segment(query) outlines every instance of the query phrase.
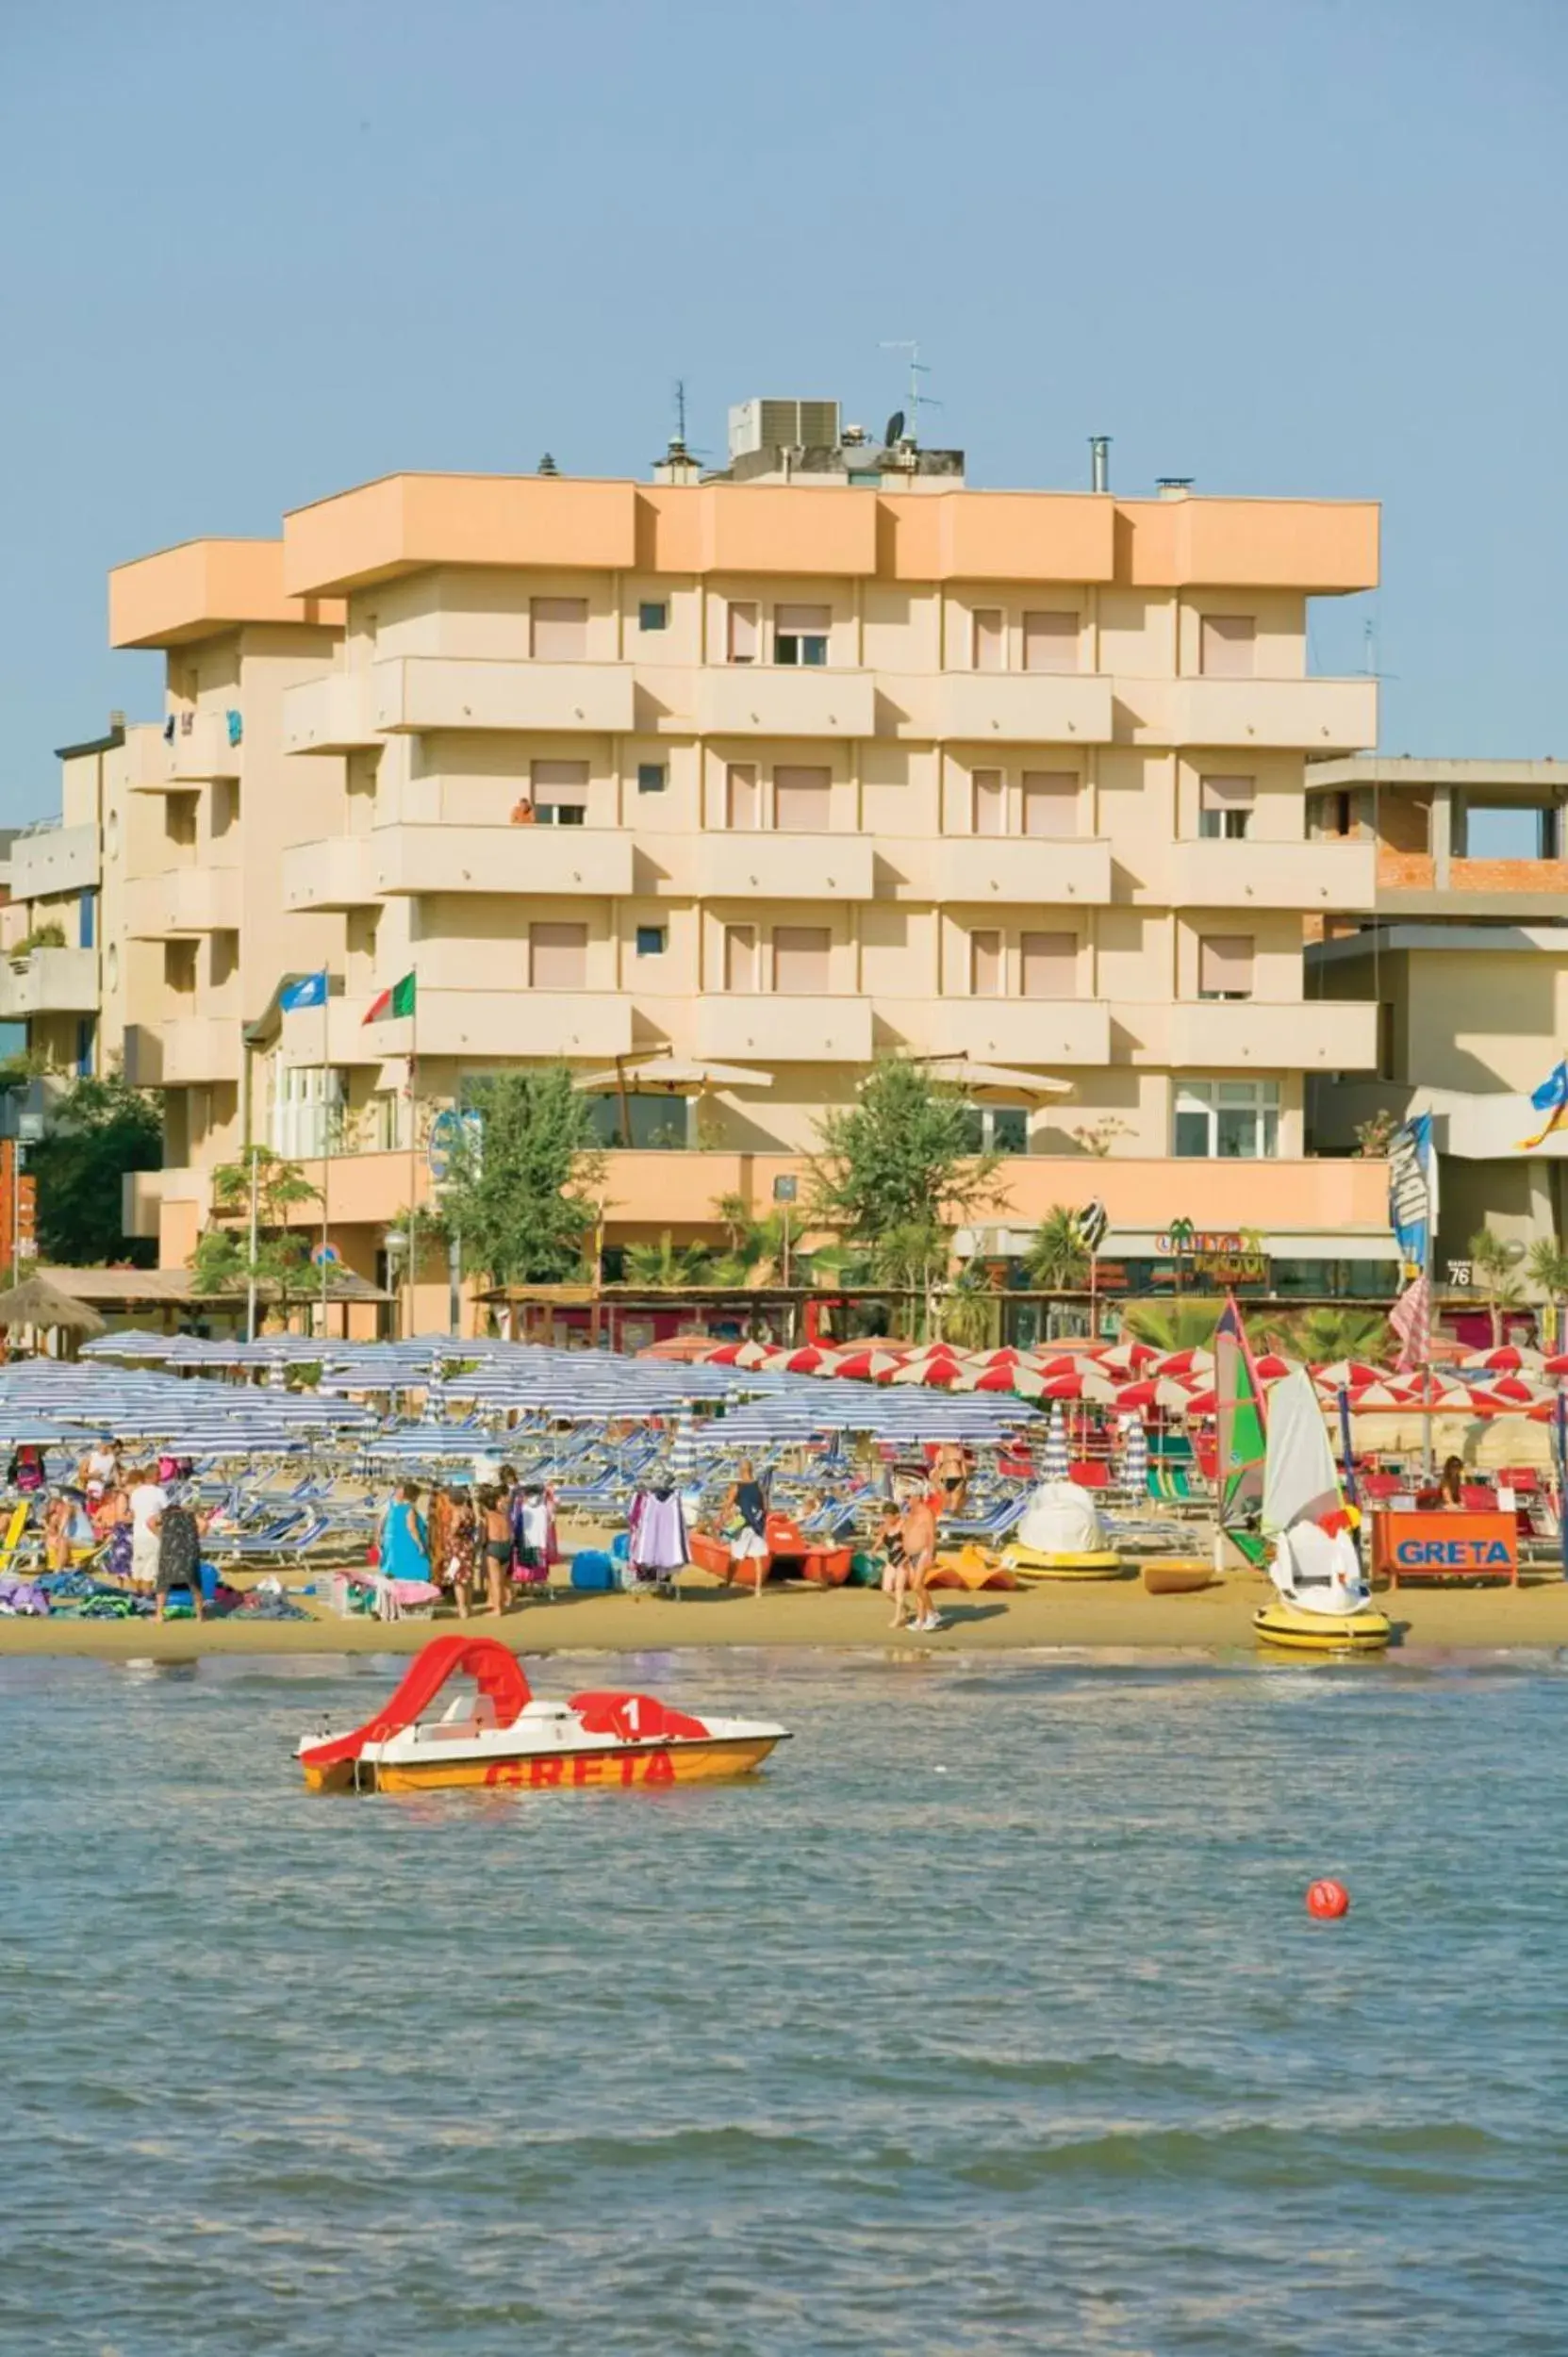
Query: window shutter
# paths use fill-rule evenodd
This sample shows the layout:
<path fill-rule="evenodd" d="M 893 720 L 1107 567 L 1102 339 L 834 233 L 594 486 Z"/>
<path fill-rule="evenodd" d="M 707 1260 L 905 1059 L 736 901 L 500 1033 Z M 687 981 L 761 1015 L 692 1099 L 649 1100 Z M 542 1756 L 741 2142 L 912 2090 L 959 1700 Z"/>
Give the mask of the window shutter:
<path fill-rule="evenodd" d="M 978 836 L 1000 837 L 1006 833 L 1006 794 L 1002 772 L 995 770 L 977 770 L 972 775 L 973 803 L 973 831 Z"/>
<path fill-rule="evenodd" d="M 1001 671 L 1005 667 L 1005 627 L 1003 614 L 999 608 L 976 609 L 972 617 L 972 668 L 982 671 Z"/>
<path fill-rule="evenodd" d="M 984 997 L 998 997 L 1001 994 L 1003 970 L 1000 934 L 995 931 L 976 931 L 970 934 L 970 995 Z"/>
<path fill-rule="evenodd" d="M 577 990 L 586 987 L 586 969 L 587 926 L 584 923 L 534 923 L 530 928 L 531 986 L 537 989 Z"/>
<path fill-rule="evenodd" d="M 587 600 L 581 598 L 534 598 L 531 602 L 531 645 L 534 660 L 575 661 L 586 658 Z"/>
<path fill-rule="evenodd" d="M 729 661 L 733 663 L 751 663 L 756 660 L 758 629 L 758 610 L 755 602 L 732 602 L 728 607 L 727 623 L 727 649 Z"/>
<path fill-rule="evenodd" d="M 1058 611 L 1026 612 L 1023 618 L 1024 668 L 1031 671 L 1066 673 L 1080 669 L 1080 618 L 1077 612 Z"/>
<path fill-rule="evenodd" d="M 1199 783 L 1200 809 L 1207 811 L 1250 810 L 1254 806 L 1256 783 L 1253 776 L 1204 774 Z"/>
<path fill-rule="evenodd" d="M 826 832 L 830 827 L 832 772 L 826 767 L 776 766 L 774 772 L 774 825 L 778 831 Z"/>
<path fill-rule="evenodd" d="M 756 930 L 754 924 L 728 924 L 724 930 L 724 965 L 723 987 L 727 993 L 751 994 L 756 988 Z"/>
<path fill-rule="evenodd" d="M 1251 678 L 1254 674 L 1256 622 L 1252 617 L 1215 615 L 1206 615 L 1201 618 L 1200 643 L 1200 668 L 1205 677 Z"/>
<path fill-rule="evenodd" d="M 1077 936 L 1068 932 L 1026 932 L 1020 937 L 1022 995 L 1028 998 L 1069 998 L 1077 996 Z"/>
<path fill-rule="evenodd" d="M 831 632 L 832 609 L 827 604 L 780 603 L 774 609 L 774 625 L 777 632 L 799 635 L 826 635 Z"/>
<path fill-rule="evenodd" d="M 1077 835 L 1080 781 L 1076 772 L 1051 772 L 1031 771 L 1022 774 L 1023 829 L 1026 835 L 1037 837 L 1066 838 Z"/>
<path fill-rule="evenodd" d="M 1207 935 L 1199 940 L 1199 996 L 1204 997 L 1251 997 L 1253 989 L 1254 940 L 1251 936 L 1227 935 Z"/>
<path fill-rule="evenodd" d="M 731 831 L 754 832 L 760 823 L 757 771 L 754 765 L 730 765 L 727 772 L 726 790 L 726 822 Z"/>
<path fill-rule="evenodd" d="M 824 995 L 828 991 L 831 933 L 827 927 L 777 927 L 773 932 L 774 991 L 788 995 Z"/>

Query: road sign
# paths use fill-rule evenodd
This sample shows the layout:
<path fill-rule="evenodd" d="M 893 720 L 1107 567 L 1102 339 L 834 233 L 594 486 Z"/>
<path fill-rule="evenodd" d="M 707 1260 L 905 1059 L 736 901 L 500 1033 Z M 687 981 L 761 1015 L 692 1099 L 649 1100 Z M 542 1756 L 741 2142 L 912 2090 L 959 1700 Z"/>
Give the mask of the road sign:
<path fill-rule="evenodd" d="M 318 1267 L 330 1266 L 338 1264 L 341 1257 L 337 1247 L 329 1243 L 315 1245 L 310 1256 L 312 1264 Z"/>

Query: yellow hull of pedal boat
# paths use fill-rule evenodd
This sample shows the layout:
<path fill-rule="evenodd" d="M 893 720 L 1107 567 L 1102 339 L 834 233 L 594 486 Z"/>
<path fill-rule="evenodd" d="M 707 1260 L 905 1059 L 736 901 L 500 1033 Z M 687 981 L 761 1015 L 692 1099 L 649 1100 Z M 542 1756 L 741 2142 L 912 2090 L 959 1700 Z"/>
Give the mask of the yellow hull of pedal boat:
<path fill-rule="evenodd" d="M 1112 1579 L 1120 1575 L 1125 1568 L 1123 1558 L 1114 1551 L 1103 1550 L 1076 1553 L 1048 1553 L 1016 1544 L 1004 1548 L 1000 1559 L 1003 1568 L 1024 1581 Z"/>
<path fill-rule="evenodd" d="M 1279 1650 L 1323 1655 L 1376 1654 L 1386 1650 L 1393 1639 L 1393 1625 L 1385 1614 L 1370 1607 L 1345 1615 L 1309 1612 L 1278 1596 L 1258 1608 L 1253 1617 L 1253 1629 L 1261 1641 Z"/>

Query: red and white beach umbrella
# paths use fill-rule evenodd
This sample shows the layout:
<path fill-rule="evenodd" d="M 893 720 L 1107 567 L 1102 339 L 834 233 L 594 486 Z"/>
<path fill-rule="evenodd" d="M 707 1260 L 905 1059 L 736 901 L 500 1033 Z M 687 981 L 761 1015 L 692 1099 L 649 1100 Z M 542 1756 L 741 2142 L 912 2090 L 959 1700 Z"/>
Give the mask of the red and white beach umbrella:
<path fill-rule="evenodd" d="M 1541 1353 L 1532 1347 L 1514 1344 L 1507 1344 L 1482 1352 L 1470 1353 L 1459 1362 L 1461 1373 L 1488 1372 L 1503 1374 L 1539 1374 L 1546 1370 L 1546 1363 Z"/>

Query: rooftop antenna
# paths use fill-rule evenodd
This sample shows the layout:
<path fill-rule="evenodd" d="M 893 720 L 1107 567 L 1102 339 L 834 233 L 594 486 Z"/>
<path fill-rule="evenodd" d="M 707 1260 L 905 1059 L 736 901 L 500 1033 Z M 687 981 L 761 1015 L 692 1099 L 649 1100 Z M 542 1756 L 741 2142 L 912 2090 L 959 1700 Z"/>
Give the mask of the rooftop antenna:
<path fill-rule="evenodd" d="M 676 438 L 684 448 L 686 443 L 686 398 L 685 382 L 684 378 L 677 378 L 674 387 L 674 398 L 676 420 Z"/>
<path fill-rule="evenodd" d="M 906 404 L 907 439 L 914 445 L 918 442 L 918 414 L 920 406 L 938 407 L 944 405 L 938 399 L 921 391 L 919 377 L 930 372 L 929 365 L 919 362 L 919 343 L 914 339 L 882 339 L 880 348 L 903 351 L 909 354 L 909 387 Z"/>

